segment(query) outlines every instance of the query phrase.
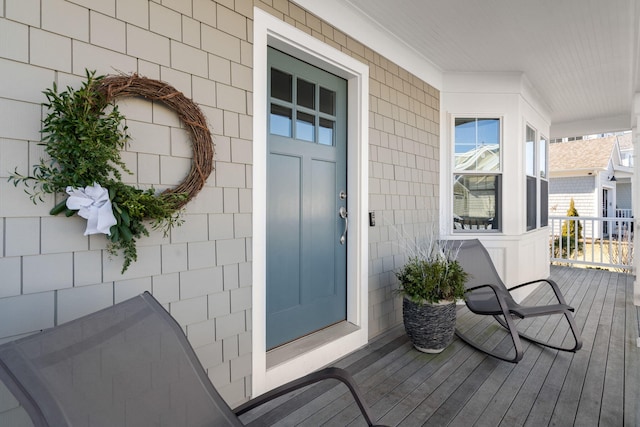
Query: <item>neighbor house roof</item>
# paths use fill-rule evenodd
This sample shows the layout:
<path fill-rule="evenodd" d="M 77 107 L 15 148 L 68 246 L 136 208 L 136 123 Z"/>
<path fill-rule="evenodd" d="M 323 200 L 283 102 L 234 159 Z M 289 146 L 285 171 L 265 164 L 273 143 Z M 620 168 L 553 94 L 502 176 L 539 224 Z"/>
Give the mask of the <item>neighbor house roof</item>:
<path fill-rule="evenodd" d="M 621 151 L 628 150 L 632 150 L 633 148 L 633 142 L 631 133 L 627 133 L 627 134 L 618 137 L 618 143 Z"/>
<path fill-rule="evenodd" d="M 606 170 L 617 140 L 620 147 L 631 144 L 631 133 L 625 135 L 602 137 L 604 138 L 578 140 L 565 142 L 558 142 L 550 144 L 549 155 L 549 167 L 550 171 L 590 170 Z"/>

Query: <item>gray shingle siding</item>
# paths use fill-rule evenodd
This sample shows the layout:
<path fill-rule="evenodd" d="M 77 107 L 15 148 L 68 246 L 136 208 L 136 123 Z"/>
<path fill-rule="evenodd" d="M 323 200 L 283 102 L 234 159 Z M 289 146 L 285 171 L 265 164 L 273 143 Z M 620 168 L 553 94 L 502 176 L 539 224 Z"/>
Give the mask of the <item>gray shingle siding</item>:
<path fill-rule="evenodd" d="M 594 176 L 587 176 L 583 177 L 554 178 L 549 181 L 549 215 L 562 216 L 566 215 L 572 197 L 574 200 L 575 206 L 580 216 L 599 216 L 599 212 L 596 212 L 596 196 L 595 191 L 596 185 Z"/>

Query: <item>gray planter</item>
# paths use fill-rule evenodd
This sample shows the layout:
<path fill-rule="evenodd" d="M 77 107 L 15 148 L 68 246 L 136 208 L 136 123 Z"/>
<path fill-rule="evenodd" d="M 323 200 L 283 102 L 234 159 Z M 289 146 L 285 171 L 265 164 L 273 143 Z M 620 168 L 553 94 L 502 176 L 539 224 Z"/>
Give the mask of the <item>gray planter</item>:
<path fill-rule="evenodd" d="M 455 331 L 456 313 L 456 305 L 455 301 L 444 301 L 437 304 L 421 303 L 416 303 L 405 297 L 403 299 L 403 319 L 406 332 L 416 349 L 422 352 L 429 353 L 438 353 L 442 351 L 452 342 Z"/>

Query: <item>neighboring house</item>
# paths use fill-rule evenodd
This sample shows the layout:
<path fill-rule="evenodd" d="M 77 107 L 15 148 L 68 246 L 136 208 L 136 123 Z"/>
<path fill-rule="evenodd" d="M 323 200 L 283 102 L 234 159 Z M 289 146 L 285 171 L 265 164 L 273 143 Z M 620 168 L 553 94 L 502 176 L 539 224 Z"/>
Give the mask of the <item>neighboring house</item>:
<path fill-rule="evenodd" d="M 217 389 L 232 406 L 309 371 L 330 364 L 402 322 L 402 306 L 394 273 L 407 259 L 407 240 L 437 227 L 442 238 L 480 238 L 488 248 L 504 281 L 510 285 L 549 275 L 547 212 L 549 137 L 590 133 L 591 109 L 574 116 L 574 108 L 548 100 L 590 67 L 579 67 L 560 61 L 536 56 L 560 46 L 592 52 L 594 46 L 564 35 L 553 44 L 542 41 L 554 29 L 573 25 L 594 35 L 596 30 L 573 15 L 590 9 L 606 36 L 615 27 L 601 17 L 628 4 L 571 1 L 562 15 L 542 9 L 534 2 L 471 3 L 451 7 L 449 2 L 430 1 L 417 22 L 406 16 L 391 30 L 370 19 L 374 12 L 382 20 L 393 12 L 424 8 L 427 2 L 347 0 L 0 0 L 0 342 L 50 327 L 149 290 L 179 322 Z M 102 74 L 135 73 L 170 83 L 200 106 L 209 122 L 215 145 L 215 168 L 201 192 L 185 207 L 184 224 L 165 236 L 160 231 L 138 241 L 138 261 L 120 275 L 121 259 L 108 256 L 103 236 L 83 236 L 85 219 L 49 215 L 54 199 L 36 205 L 7 179 L 13 170 L 26 175 L 41 156 L 41 119 L 46 115 L 44 90 L 52 85 L 79 87 L 88 68 Z M 191 151 L 175 112 L 141 99 L 118 100 L 133 139 L 122 158 L 133 172 L 127 183 L 164 187 L 176 185 L 189 170 Z M 639 112 L 604 109 L 597 99 L 579 105 L 602 111 L 601 132 L 628 127 Z M 0 425 L 26 425 L 23 414 L 0 384 Z M 631 84 L 624 83 L 624 95 L 582 86 L 578 92 L 593 95 L 603 92 L 627 108 Z M 606 62 L 620 73 L 634 70 L 635 56 L 624 63 Z M 476 29 L 475 22 L 497 19 L 503 32 L 493 35 L 491 25 Z M 550 77 L 531 80 L 519 64 L 534 74 L 551 72 Z M 520 34 L 540 48 L 528 49 L 514 37 Z M 523 49 L 525 57 L 517 66 L 507 62 Z M 599 86 L 617 79 L 591 78 Z M 443 24 L 429 37 L 419 33 Z M 400 37 L 407 28 L 417 33 L 414 37 Z M 424 43 L 429 54 L 408 42 Z M 618 38 L 622 43 L 634 39 L 625 33 Z M 618 166 L 615 178 L 625 178 Z"/>
<path fill-rule="evenodd" d="M 632 188 L 633 166 L 632 161 L 633 149 L 631 131 L 626 133 L 604 137 L 551 143 L 549 153 L 549 215 L 565 216 L 569 207 L 570 200 L 573 199 L 579 215 L 583 217 L 611 217 L 632 215 Z M 594 237 L 602 237 L 602 230 L 594 230 Z"/>
<path fill-rule="evenodd" d="M 617 215 L 627 217 L 635 216 L 633 212 L 633 196 L 634 168 L 634 150 L 631 132 L 624 137 L 618 138 L 618 142 L 620 151 L 620 162 L 619 166 L 620 172 L 616 172 L 616 205 L 618 210 Z M 620 174 L 620 179 L 617 178 Z"/>

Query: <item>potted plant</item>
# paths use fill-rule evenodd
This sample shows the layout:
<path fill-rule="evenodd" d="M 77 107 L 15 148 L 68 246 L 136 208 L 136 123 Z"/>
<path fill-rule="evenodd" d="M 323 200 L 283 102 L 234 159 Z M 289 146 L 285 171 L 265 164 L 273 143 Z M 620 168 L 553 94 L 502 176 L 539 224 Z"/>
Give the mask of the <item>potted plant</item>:
<path fill-rule="evenodd" d="M 453 340 L 456 318 L 456 301 L 465 298 L 465 282 L 468 276 L 456 259 L 457 255 L 456 243 L 441 241 L 432 237 L 426 239 L 423 245 L 416 244 L 411 252 L 408 262 L 395 274 L 400 283 L 397 292 L 403 296 L 403 319 L 406 332 L 417 350 L 429 353 L 438 353 L 444 350 Z"/>

